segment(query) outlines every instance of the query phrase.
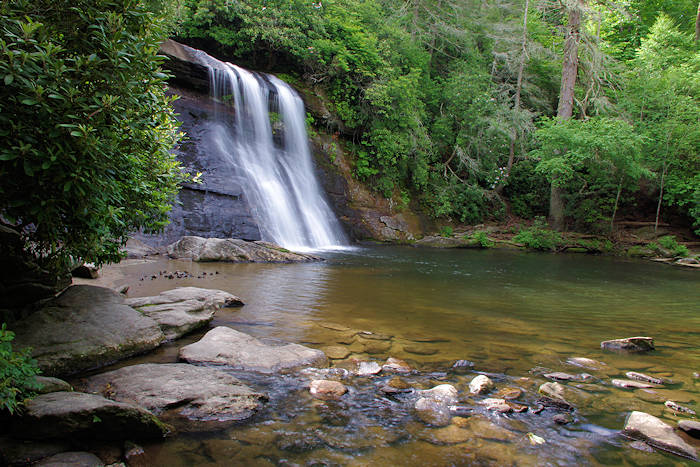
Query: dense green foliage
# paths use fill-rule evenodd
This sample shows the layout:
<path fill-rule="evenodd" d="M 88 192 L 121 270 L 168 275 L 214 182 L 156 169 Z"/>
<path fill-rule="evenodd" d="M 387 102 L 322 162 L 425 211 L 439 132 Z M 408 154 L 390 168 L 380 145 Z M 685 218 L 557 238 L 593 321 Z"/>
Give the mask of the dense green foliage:
<path fill-rule="evenodd" d="M 100 262 L 119 258 L 118 250 L 128 233 L 140 228 L 151 230 L 163 226 L 181 178 L 179 167 L 170 152 L 179 136 L 169 99 L 164 92 L 166 75 L 159 71 L 162 59 L 155 54 L 165 33 L 162 21 L 143 2 L 135 0 L 7 0 L 0 5 L 0 133 L 0 213 L 2 221 L 11 224 L 24 234 L 33 252 L 54 263 L 66 262 L 71 257 Z"/>
<path fill-rule="evenodd" d="M 13 413 L 20 408 L 23 400 L 33 395 L 33 391 L 40 389 L 35 377 L 39 372 L 35 359 L 31 359 L 29 349 L 24 349 L 20 352 L 14 352 L 12 348 L 12 341 L 14 337 L 14 333 L 6 329 L 7 324 L 3 323 L 0 329 L 0 412 L 5 411 Z"/>
<path fill-rule="evenodd" d="M 354 152 L 355 175 L 388 197 L 417 200 L 431 215 L 471 223 L 508 213 L 529 218 L 547 213 L 548 181 L 555 180 L 563 189 L 571 227 L 601 231 L 619 207 L 631 207 L 639 196 L 658 196 L 664 175 L 663 204 L 690 219 L 700 220 L 698 201 L 698 48 L 692 39 L 697 3 L 691 0 L 632 0 L 613 4 L 593 2 L 583 9 L 584 23 L 574 119 L 566 123 L 554 121 L 561 77 L 562 31 L 567 19 L 566 2 L 530 2 L 525 43 L 522 39 L 524 0 L 506 0 L 501 2 L 401 0 L 329 0 L 317 3 L 304 0 L 248 0 L 235 2 L 185 0 L 178 38 L 253 67 L 294 75 L 326 98 Z M 656 194 L 638 190 L 650 181 L 659 185 Z M 505 168 L 510 152 L 515 155 L 513 169 Z M 517 79 L 520 60 L 524 65 L 520 86 Z"/>
<path fill-rule="evenodd" d="M 513 241 L 523 244 L 529 248 L 539 250 L 555 250 L 563 244 L 563 238 L 560 233 L 552 230 L 548 228 L 544 218 L 540 217 L 535 219 L 533 225 L 528 228 L 520 230 L 513 238 Z"/>

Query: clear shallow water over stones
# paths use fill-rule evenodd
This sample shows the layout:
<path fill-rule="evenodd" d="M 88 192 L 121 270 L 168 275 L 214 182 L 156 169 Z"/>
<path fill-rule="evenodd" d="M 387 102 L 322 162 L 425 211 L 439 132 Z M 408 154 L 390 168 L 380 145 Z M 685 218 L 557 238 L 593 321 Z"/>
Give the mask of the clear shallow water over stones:
<path fill-rule="evenodd" d="M 700 381 L 692 375 L 700 369 L 700 313 L 700 281 L 694 271 L 677 270 L 650 263 L 599 257 L 528 254 L 497 251 L 432 251 L 394 247 L 361 250 L 354 254 L 328 256 L 323 263 L 280 265 L 202 264 L 161 260 L 135 266 L 133 277 L 164 269 L 189 270 L 191 277 L 172 280 L 161 278 L 131 283 L 130 296 L 151 295 L 181 285 L 221 289 L 239 295 L 246 304 L 242 309 L 218 311 L 210 326 L 226 325 L 259 338 L 300 343 L 314 348 L 341 347 L 348 351 L 330 355 L 331 365 L 348 369 L 348 375 L 326 378 L 340 380 L 349 390 L 337 401 L 316 400 L 309 392 L 309 382 L 327 376 L 295 374 L 272 377 L 231 372 L 255 390 L 267 393 L 271 399 L 252 421 L 226 430 L 177 436 L 161 444 L 145 447 L 153 465 L 212 465 L 220 462 L 271 465 L 287 462 L 353 465 L 442 465 L 467 463 L 537 465 L 547 462 L 563 464 L 683 465 L 684 460 L 667 454 L 638 451 L 618 434 L 631 410 L 646 412 L 673 426 L 685 417 L 663 406 L 668 399 L 697 410 L 700 397 Z M 356 359 L 383 364 L 389 356 L 405 360 L 415 371 L 400 376 L 414 390 L 425 390 L 441 384 L 452 384 L 459 392 L 457 404 L 466 417 L 454 417 L 446 428 L 427 427 L 414 413 L 417 392 L 390 394 L 381 391 L 397 374 L 382 370 L 378 375 L 348 376 L 358 368 Z M 538 414 L 538 388 L 553 371 L 579 375 L 583 370 L 593 376 L 581 381 L 561 381 L 566 401 L 576 406 L 569 423 L 560 426 L 553 418 L 558 411 L 549 407 Z M 637 335 L 654 336 L 656 351 L 624 355 L 600 349 L 600 341 Z M 513 402 L 530 406 L 528 412 L 499 414 L 477 403 L 488 398 L 502 398 L 498 393 L 506 387 L 523 391 Z M 623 379 L 629 370 L 671 381 L 657 389 L 623 389 L 612 386 L 612 379 Z M 133 361 L 175 362 L 179 348 L 202 337 L 200 332 Z M 469 382 L 478 374 L 486 374 L 496 386 L 490 394 L 469 396 Z M 467 360 L 475 365 L 451 368 L 456 360 Z M 541 437 L 545 444 L 531 442 Z"/>

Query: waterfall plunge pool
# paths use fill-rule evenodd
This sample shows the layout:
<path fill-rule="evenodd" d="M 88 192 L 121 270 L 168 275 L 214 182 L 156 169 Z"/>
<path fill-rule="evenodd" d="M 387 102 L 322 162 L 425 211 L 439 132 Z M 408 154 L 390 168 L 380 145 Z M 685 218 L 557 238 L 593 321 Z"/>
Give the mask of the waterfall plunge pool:
<path fill-rule="evenodd" d="M 692 462 L 663 452 L 649 453 L 634 449 L 619 433 L 630 410 L 645 411 L 673 425 L 681 418 L 664 408 L 663 402 L 670 399 L 699 411 L 700 381 L 694 373 L 700 370 L 700 290 L 697 272 L 644 261 L 579 255 L 526 253 L 500 250 L 434 250 L 405 247 L 373 247 L 337 252 L 324 252 L 325 262 L 298 264 L 243 264 L 197 263 L 161 259 L 118 267 L 122 283 L 131 285 L 129 296 L 147 296 L 182 285 L 226 290 L 243 298 L 244 308 L 220 310 L 209 328 L 225 325 L 257 337 L 298 343 L 317 348 L 345 346 L 349 358 L 332 361 L 332 365 L 347 367 L 351 358 L 382 362 L 389 356 L 404 359 L 418 371 L 402 378 L 417 390 L 452 383 L 460 392 L 460 404 L 474 407 L 475 413 L 456 428 L 431 428 L 418 421 L 413 412 L 410 396 L 387 396 L 378 389 L 395 375 L 344 379 L 350 391 L 337 402 L 312 400 L 307 388 L 309 378 L 291 375 L 267 378 L 232 371 L 233 375 L 271 396 L 264 410 L 248 422 L 220 431 L 178 434 L 158 444 L 144 446 L 149 465 L 651 465 L 688 465 Z M 538 385 L 547 381 L 542 375 L 549 371 L 590 372 L 594 379 L 584 383 L 565 383 L 576 393 L 573 423 L 557 425 L 550 410 L 535 414 Z M 501 415 L 486 411 L 476 403 L 487 396 L 469 396 L 468 382 L 480 372 L 490 376 L 499 388 L 520 388 L 524 394 L 516 401 L 531 407 L 527 412 Z M 646 354 L 617 354 L 600 350 L 600 341 L 644 334 L 655 338 L 656 350 Z M 671 385 L 649 392 L 619 389 L 609 382 L 631 370 L 672 379 Z M 206 329 L 162 347 L 156 352 L 120 363 L 175 362 L 179 348 L 202 337 Z M 588 357 L 608 364 L 602 371 L 592 371 L 565 364 L 569 357 Z M 164 270 L 187 270 L 193 277 L 183 279 L 149 278 Z M 450 369 L 456 360 L 470 360 L 475 366 L 461 372 Z M 369 331 L 383 339 L 365 339 L 356 331 Z M 532 445 L 527 433 L 541 437 L 546 443 Z"/>

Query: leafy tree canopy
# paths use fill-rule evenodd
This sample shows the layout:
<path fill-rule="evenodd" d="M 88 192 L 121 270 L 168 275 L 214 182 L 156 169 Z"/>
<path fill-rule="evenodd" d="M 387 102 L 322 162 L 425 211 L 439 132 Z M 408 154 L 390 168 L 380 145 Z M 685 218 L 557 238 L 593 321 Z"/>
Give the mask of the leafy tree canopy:
<path fill-rule="evenodd" d="M 182 176 L 179 167 L 170 152 L 180 135 L 165 91 L 165 76 L 160 69 L 162 59 L 155 54 L 165 33 L 163 22 L 148 5 L 136 0 L 6 0 L 0 6 L 0 135 L 0 220 L 23 232 L 32 251 L 55 264 L 68 261 L 70 257 L 99 262 L 119 259 L 118 249 L 129 233 L 140 228 L 153 231 L 163 225 Z"/>

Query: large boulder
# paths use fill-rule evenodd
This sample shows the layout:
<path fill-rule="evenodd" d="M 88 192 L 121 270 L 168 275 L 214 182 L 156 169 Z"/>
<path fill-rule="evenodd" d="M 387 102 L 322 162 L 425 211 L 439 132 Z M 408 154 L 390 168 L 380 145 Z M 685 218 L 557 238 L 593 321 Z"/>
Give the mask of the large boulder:
<path fill-rule="evenodd" d="M 41 376 L 34 377 L 41 388 L 37 390 L 38 393 L 43 394 L 54 392 L 67 391 L 72 391 L 72 388 L 70 384 L 60 379 L 56 378 Z"/>
<path fill-rule="evenodd" d="M 86 390 L 103 393 L 118 401 L 129 401 L 149 410 L 159 413 L 172 409 L 176 410 L 176 415 L 191 420 L 202 420 L 218 422 L 237 421 L 247 419 L 260 409 L 267 396 L 253 390 L 231 375 L 217 369 L 178 363 L 173 364 L 143 364 L 130 366 L 97 375 L 88 379 Z"/>
<path fill-rule="evenodd" d="M 189 259 L 200 262 L 218 261 L 231 262 L 264 262 L 281 263 L 319 261 L 318 257 L 311 255 L 292 252 L 272 243 L 261 241 L 249 241 L 238 239 L 205 238 L 193 236 L 185 236 L 167 247 L 168 254 L 171 258 L 182 259 Z"/>
<path fill-rule="evenodd" d="M 107 399 L 99 395 L 76 392 L 54 392 L 41 395 L 27 402 L 21 416 L 12 417 L 10 422 L 12 435 L 31 439 L 65 439 L 74 440 L 78 438 L 113 440 L 130 439 L 134 440 L 162 438 L 167 432 L 167 427 L 150 412 L 140 407 Z"/>
<path fill-rule="evenodd" d="M 140 259 L 145 257 L 158 255 L 159 251 L 143 242 L 135 238 L 129 238 L 126 244 L 123 248 L 123 252 L 126 253 L 126 257 L 130 259 Z"/>
<path fill-rule="evenodd" d="M 165 337 L 157 323 L 125 304 L 123 296 L 110 289 L 86 285 L 78 285 L 69 288 L 57 298 L 51 300 L 40 309 L 14 325 L 15 337 L 14 345 L 18 348 L 31 347 L 33 356 L 38 362 L 44 374 L 50 376 L 68 375 L 103 366 L 124 358 L 153 349 L 159 346 Z"/>
<path fill-rule="evenodd" d="M 180 359 L 192 363 L 223 365 L 236 369 L 266 373 L 275 373 L 286 372 L 306 366 L 327 366 L 327 357 L 322 351 L 295 344 L 274 345 L 265 343 L 251 336 L 227 327 L 216 327 L 205 335 L 200 341 L 186 346 L 181 349 L 179 355 Z"/>
<path fill-rule="evenodd" d="M 243 302 L 237 297 L 225 291 L 192 287 L 182 287 L 166 291 L 156 296 L 132 298 L 126 299 L 125 303 L 157 322 L 160 326 L 167 339 L 175 339 L 194 330 L 204 326 L 212 320 L 216 311 L 222 307 L 235 306 L 242 306 Z"/>
<path fill-rule="evenodd" d="M 672 427 L 656 417 L 643 412 L 633 411 L 627 418 L 622 434 L 630 438 L 643 441 L 652 446 L 675 454 L 697 460 L 698 456 L 696 448 L 687 443 L 684 439 L 677 435 Z"/>

